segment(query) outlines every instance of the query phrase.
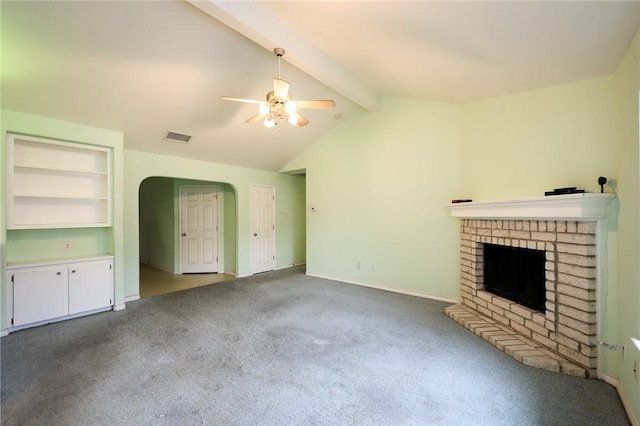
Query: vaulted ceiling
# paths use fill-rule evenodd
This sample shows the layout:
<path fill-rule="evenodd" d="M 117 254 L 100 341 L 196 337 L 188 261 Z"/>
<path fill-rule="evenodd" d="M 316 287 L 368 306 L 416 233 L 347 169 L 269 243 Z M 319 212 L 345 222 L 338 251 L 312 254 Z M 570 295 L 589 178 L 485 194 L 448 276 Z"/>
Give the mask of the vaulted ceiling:
<path fill-rule="evenodd" d="M 126 148 L 268 170 L 277 170 L 339 124 L 357 109 L 376 111 L 381 95 L 441 102 L 465 103 L 614 73 L 638 28 L 640 4 L 634 1 L 523 1 L 501 2 L 465 1 L 271 1 L 251 2 L 175 1 L 0 2 L 2 25 L 2 107 L 83 124 L 124 131 Z M 285 123 L 269 130 L 260 123 L 245 124 L 245 120 L 257 113 L 257 105 L 221 101 L 220 95 L 262 100 L 272 88 L 272 79 L 278 75 L 278 62 L 272 51 L 276 46 L 286 49 L 280 76 L 290 83 L 293 99 L 335 99 L 337 106 L 334 110 L 304 110 L 311 124 L 298 128 Z M 187 145 L 163 139 L 168 130 L 193 136 Z"/>

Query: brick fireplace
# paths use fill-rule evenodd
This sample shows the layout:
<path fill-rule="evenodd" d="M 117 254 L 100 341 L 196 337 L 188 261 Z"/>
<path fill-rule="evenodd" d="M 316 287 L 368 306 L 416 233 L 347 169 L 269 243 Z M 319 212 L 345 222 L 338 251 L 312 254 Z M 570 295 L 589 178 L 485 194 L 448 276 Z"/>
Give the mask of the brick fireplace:
<path fill-rule="evenodd" d="M 449 205 L 453 216 L 460 217 L 460 304 L 447 308 L 447 314 L 515 358 L 527 364 L 585 377 L 596 377 L 598 373 L 598 296 L 601 282 L 602 242 L 601 234 L 605 232 L 608 206 L 613 196 L 609 194 L 574 194 L 566 195 L 494 202 L 480 202 Z M 484 244 L 544 251 L 545 300 L 543 313 L 486 291 L 484 287 Z"/>

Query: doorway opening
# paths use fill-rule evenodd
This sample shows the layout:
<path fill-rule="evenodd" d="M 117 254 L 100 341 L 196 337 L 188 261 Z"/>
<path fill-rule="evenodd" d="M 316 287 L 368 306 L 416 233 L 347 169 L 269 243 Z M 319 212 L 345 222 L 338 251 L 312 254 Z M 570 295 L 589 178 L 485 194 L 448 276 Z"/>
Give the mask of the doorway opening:
<path fill-rule="evenodd" d="M 149 177 L 140 184 L 139 193 L 140 297 L 147 297 L 225 281 L 235 278 L 237 237 L 236 226 L 237 197 L 234 188 L 227 183 L 192 180 L 168 177 Z M 182 202 L 185 197 L 197 198 L 196 203 Z"/>

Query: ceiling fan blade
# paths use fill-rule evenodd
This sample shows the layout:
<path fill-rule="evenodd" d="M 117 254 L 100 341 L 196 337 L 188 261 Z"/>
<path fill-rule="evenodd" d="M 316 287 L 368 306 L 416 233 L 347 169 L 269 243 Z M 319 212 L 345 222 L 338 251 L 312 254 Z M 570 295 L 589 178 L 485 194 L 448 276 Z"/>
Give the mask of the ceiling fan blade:
<path fill-rule="evenodd" d="M 234 98 L 236 97 L 221 96 L 221 99 L 224 100 L 240 102 L 248 103 L 261 104 L 266 104 L 266 102 L 262 101 L 248 99 Z"/>
<path fill-rule="evenodd" d="M 297 120 L 293 124 L 299 127 L 306 126 L 308 123 L 309 125 L 309 120 L 299 114 L 295 114 L 297 115 Z"/>
<path fill-rule="evenodd" d="M 274 78 L 274 93 L 276 97 L 281 99 L 288 100 L 289 83 L 283 80 L 276 78 Z"/>
<path fill-rule="evenodd" d="M 303 101 L 295 101 L 298 109 L 333 109 L 336 105 L 333 100 L 315 100 L 307 101 L 301 100 Z"/>
<path fill-rule="evenodd" d="M 250 124 L 254 123 L 265 117 L 268 114 L 257 113 L 259 114 L 257 114 L 245 121 L 245 123 Z"/>

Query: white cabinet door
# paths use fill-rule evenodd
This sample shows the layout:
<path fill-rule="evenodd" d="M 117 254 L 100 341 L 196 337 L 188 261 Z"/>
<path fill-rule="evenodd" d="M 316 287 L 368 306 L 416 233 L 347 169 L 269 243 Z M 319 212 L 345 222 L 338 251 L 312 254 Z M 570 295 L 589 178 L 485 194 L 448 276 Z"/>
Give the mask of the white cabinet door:
<path fill-rule="evenodd" d="M 105 261 L 100 262 L 88 263 L 73 265 L 69 265 L 68 273 L 69 275 L 69 315 L 106 307 L 112 305 L 112 294 L 113 286 L 111 262 Z"/>
<path fill-rule="evenodd" d="M 68 310 L 67 299 L 67 267 L 61 267 L 35 271 L 17 272 L 13 275 L 13 327 L 59 317 L 67 315 Z"/>

